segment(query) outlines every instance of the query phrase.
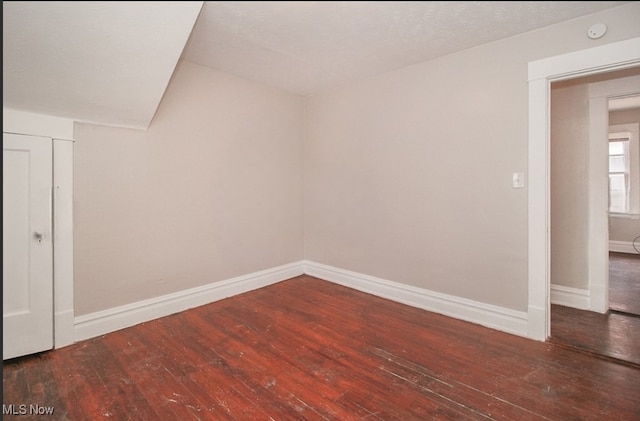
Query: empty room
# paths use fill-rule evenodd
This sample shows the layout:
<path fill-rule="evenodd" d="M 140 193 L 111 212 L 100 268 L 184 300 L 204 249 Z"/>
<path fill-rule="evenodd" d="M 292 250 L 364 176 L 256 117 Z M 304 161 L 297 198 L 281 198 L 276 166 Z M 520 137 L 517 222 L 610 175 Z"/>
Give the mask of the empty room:
<path fill-rule="evenodd" d="M 640 3 L 631 1 L 573 2 L 217 2 L 46 2 L 4 1 L 3 6 L 3 419 L 115 420 L 428 420 L 432 419 L 559 420 L 640 420 L 640 193 Z"/>

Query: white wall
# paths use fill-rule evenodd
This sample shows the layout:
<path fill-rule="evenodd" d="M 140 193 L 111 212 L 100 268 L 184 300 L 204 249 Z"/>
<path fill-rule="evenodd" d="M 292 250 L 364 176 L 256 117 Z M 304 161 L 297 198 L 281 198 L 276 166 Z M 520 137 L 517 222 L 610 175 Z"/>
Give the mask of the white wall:
<path fill-rule="evenodd" d="M 640 6 L 636 3 L 468 50 L 346 86 L 311 98 L 308 103 L 305 154 L 305 259 L 413 286 L 520 311 L 527 310 L 527 190 L 511 188 L 512 172 L 527 173 L 528 105 L 527 65 L 530 61 L 630 38 L 640 35 Z M 594 42 L 586 36 L 586 30 L 595 22 L 604 22 L 611 28 L 604 38 Z"/>
<path fill-rule="evenodd" d="M 149 130 L 141 131 L 85 124 L 75 125 L 75 311 L 78 316 L 220 281 L 301 260 L 303 256 L 302 211 L 302 146 L 304 102 L 301 97 L 223 74 L 189 62 L 180 62 Z"/>

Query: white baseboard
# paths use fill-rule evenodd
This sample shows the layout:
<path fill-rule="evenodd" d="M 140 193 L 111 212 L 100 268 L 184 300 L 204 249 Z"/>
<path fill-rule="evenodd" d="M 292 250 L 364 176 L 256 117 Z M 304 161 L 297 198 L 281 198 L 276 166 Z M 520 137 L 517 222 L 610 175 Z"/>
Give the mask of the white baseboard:
<path fill-rule="evenodd" d="M 325 280 L 391 300 L 426 310 L 521 336 L 528 337 L 527 313 L 504 308 L 436 292 L 341 269 L 335 267 L 304 260 L 304 273 Z"/>
<path fill-rule="evenodd" d="M 75 341 L 84 340 L 182 311 L 263 287 L 298 276 L 303 274 L 303 262 L 295 262 L 246 275 L 175 293 L 77 317 L 74 323 Z"/>
<path fill-rule="evenodd" d="M 589 310 L 591 305 L 590 300 L 590 293 L 588 289 L 580 289 L 558 285 L 552 284 L 550 289 L 551 294 L 550 298 L 552 304 L 554 304 L 585 310 Z"/>
<path fill-rule="evenodd" d="M 547 309 L 544 307 L 529 305 L 528 308 L 528 315 L 527 338 L 540 341 L 546 341 L 548 337 L 547 314 Z"/>
<path fill-rule="evenodd" d="M 57 349 L 74 343 L 75 332 L 74 327 L 74 310 L 66 310 L 64 311 L 55 312 L 54 331 L 54 347 Z"/>
<path fill-rule="evenodd" d="M 638 254 L 638 251 L 635 250 L 632 242 L 623 241 L 619 241 L 609 240 L 609 251 L 616 252 L 634 254 Z"/>
<path fill-rule="evenodd" d="M 301 261 L 234 278 L 219 282 L 77 317 L 74 320 L 74 342 L 92 338 L 182 311 L 270 285 L 288 279 L 305 274 L 408 305 L 524 337 L 528 336 L 527 313 L 436 292 L 308 261 Z M 61 344 L 66 345 L 70 344 L 69 338 L 61 338 Z M 70 317 L 66 314 L 59 317 Z"/>

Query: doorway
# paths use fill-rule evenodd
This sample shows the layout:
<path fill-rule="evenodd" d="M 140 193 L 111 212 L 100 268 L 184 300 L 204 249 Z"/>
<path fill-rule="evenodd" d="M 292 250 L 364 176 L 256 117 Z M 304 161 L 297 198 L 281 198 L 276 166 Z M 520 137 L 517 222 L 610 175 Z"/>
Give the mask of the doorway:
<path fill-rule="evenodd" d="M 609 101 L 609 176 L 610 180 L 609 203 L 609 310 L 623 315 L 640 317 L 640 94 L 614 98 Z M 640 87 L 640 76 L 636 84 Z"/>
<path fill-rule="evenodd" d="M 562 80 L 640 66 L 640 37 L 629 39 L 530 62 L 528 66 L 529 108 L 528 161 L 528 286 L 527 337 L 544 341 L 549 338 L 551 326 L 550 277 L 550 240 L 549 225 L 550 213 L 549 209 L 550 193 L 549 183 L 550 173 L 549 150 L 549 122 L 550 82 L 556 80 Z M 601 243 L 602 255 L 606 256 L 607 246 Z M 598 221 L 606 229 L 606 215 L 604 224 Z"/>
<path fill-rule="evenodd" d="M 626 363 L 640 366 L 640 342 L 634 338 L 640 338 L 640 318 L 615 310 L 616 306 L 640 302 L 640 269 L 634 274 L 631 255 L 622 252 L 632 248 L 629 239 L 631 228 L 640 229 L 638 202 L 640 193 L 639 179 L 629 179 L 640 175 L 640 154 L 635 133 L 632 147 L 625 141 L 621 144 L 622 135 L 628 138 L 640 121 L 640 107 L 636 107 L 625 89 L 640 90 L 640 67 L 556 82 L 551 85 L 550 190 L 550 238 L 551 325 L 549 340 L 555 343 Z M 594 209 L 599 203 L 610 204 L 606 210 L 607 232 L 593 230 Z M 632 196 L 627 190 L 624 195 L 611 188 L 612 181 L 623 179 L 625 187 L 633 187 Z M 626 107 L 616 107 L 611 97 L 625 98 Z M 599 255 L 592 250 L 604 250 L 606 254 Z M 620 220 L 624 220 L 622 229 L 615 224 Z M 635 159 L 629 163 L 629 150 Z"/>

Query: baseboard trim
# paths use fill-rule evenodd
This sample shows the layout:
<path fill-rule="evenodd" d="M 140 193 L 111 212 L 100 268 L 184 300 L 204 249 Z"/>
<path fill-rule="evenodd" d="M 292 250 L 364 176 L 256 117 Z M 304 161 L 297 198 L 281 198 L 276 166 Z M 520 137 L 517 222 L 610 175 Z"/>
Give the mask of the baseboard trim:
<path fill-rule="evenodd" d="M 59 348 L 73 344 L 75 335 L 74 326 L 74 310 L 66 310 L 64 311 L 55 312 L 54 333 L 54 348 Z"/>
<path fill-rule="evenodd" d="M 520 336 L 528 337 L 527 313 L 440 293 L 309 261 L 300 261 L 195 288 L 89 314 L 74 318 L 74 342 L 92 338 L 142 323 L 257 289 L 304 274 L 305 274 L 401 303 Z M 61 338 L 61 344 L 67 345 L 71 343 L 68 338 Z"/>
<path fill-rule="evenodd" d="M 75 342 L 106 334 L 118 330 L 213 302 L 283 281 L 303 274 L 303 262 L 295 262 L 246 275 L 166 295 L 76 317 L 74 323 L 74 330 Z"/>
<path fill-rule="evenodd" d="M 638 254 L 638 251 L 635 250 L 632 242 L 624 241 L 619 241 L 609 240 L 609 251 L 614 252 L 626 253 L 633 254 Z"/>
<path fill-rule="evenodd" d="M 527 318 L 527 313 L 513 310 L 436 292 L 362 274 L 310 261 L 304 261 L 304 273 L 325 280 L 387 299 L 451 317 L 463 320 L 516 335 L 527 337 L 528 333 Z"/>
<path fill-rule="evenodd" d="M 588 289 L 581 289 L 552 284 L 550 288 L 551 296 L 550 295 L 551 303 L 583 310 L 589 310 L 591 305 L 590 293 Z"/>

